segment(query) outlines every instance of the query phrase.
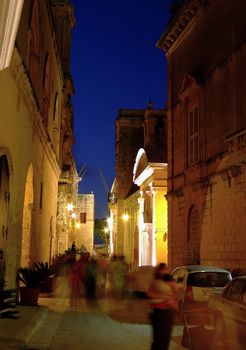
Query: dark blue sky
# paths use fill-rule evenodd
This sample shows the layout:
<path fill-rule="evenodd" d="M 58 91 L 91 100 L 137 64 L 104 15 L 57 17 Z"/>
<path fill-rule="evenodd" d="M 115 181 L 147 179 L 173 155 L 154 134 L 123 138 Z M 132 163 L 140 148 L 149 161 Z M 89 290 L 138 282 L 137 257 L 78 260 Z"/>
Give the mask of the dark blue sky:
<path fill-rule="evenodd" d="M 104 0 L 73 0 L 76 20 L 76 25 L 73 31 L 71 68 L 75 87 L 75 94 L 73 98 L 75 138 L 74 155 L 78 171 L 85 163 L 87 171 L 79 187 L 79 193 L 89 193 L 93 191 L 95 195 L 95 217 L 99 218 L 107 216 L 107 198 L 98 169 L 100 168 L 110 190 L 115 174 L 115 121 L 119 109 L 146 109 L 150 97 L 153 102 L 154 108 L 159 109 L 165 107 L 167 85 L 166 72 L 166 61 L 164 52 L 156 48 L 156 43 L 164 31 L 169 15 L 169 5 L 172 0 Z"/>

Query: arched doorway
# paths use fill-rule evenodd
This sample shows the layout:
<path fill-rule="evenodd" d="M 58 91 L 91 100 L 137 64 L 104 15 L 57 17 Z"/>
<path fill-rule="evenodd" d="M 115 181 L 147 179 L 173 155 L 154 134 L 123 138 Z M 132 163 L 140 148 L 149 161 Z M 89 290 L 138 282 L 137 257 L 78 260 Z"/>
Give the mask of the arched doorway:
<path fill-rule="evenodd" d="M 200 220 L 199 213 L 198 209 L 194 206 L 193 205 L 190 209 L 189 213 L 188 222 L 187 243 L 187 264 L 200 264 Z"/>
<path fill-rule="evenodd" d="M 0 281 L 4 281 L 5 269 L 5 264 L 6 248 L 8 229 L 8 222 L 9 200 L 9 170 L 8 163 L 6 155 L 2 155 L 0 158 Z"/>
<path fill-rule="evenodd" d="M 26 180 L 23 211 L 22 235 L 22 239 L 21 260 L 21 266 L 28 266 L 30 265 L 31 245 L 32 229 L 33 209 L 33 169 L 32 165 L 30 165 L 28 171 Z"/>

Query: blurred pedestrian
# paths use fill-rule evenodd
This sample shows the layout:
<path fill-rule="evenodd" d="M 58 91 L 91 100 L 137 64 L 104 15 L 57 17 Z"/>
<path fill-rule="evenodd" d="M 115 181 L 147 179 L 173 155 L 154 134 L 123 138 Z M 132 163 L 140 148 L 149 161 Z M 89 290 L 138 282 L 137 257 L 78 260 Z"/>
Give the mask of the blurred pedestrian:
<path fill-rule="evenodd" d="M 105 253 L 99 256 L 97 260 L 98 267 L 97 276 L 97 283 L 98 297 L 100 297 L 101 298 L 106 296 L 106 295 L 107 275 L 109 262 L 108 261 L 108 260 Z"/>
<path fill-rule="evenodd" d="M 118 256 L 114 255 L 111 260 L 109 268 L 110 277 L 110 281 L 112 296 L 117 299 L 122 299 L 125 290 L 126 284 L 126 278 L 128 270 L 128 266 L 123 255 L 122 256 Z"/>
<path fill-rule="evenodd" d="M 167 350 L 169 345 L 173 325 L 174 317 L 174 313 L 177 308 L 177 288 L 175 283 L 172 279 L 169 271 L 165 263 L 160 263 L 156 268 L 154 274 L 154 278 L 150 286 L 148 291 L 148 295 L 150 299 L 152 309 L 151 318 L 152 328 L 153 334 L 153 338 L 151 350 Z"/>
<path fill-rule="evenodd" d="M 75 255 L 77 248 L 76 250 L 76 245 L 74 240 L 72 243 L 71 249 L 72 253 L 74 253 Z"/>
<path fill-rule="evenodd" d="M 70 304 L 71 306 L 75 306 L 79 305 L 80 298 L 82 297 L 83 293 L 83 287 L 85 271 L 85 265 L 88 259 L 87 258 L 84 254 L 81 254 L 79 259 L 74 261 L 71 265 L 68 276 L 69 285 L 70 289 Z"/>
<path fill-rule="evenodd" d="M 96 289 L 97 283 L 97 262 L 95 258 L 92 257 L 86 262 L 85 267 L 85 271 L 84 269 L 85 274 L 84 277 L 85 289 L 87 301 L 91 302 L 92 305 L 95 300 L 96 302 L 97 294 L 97 287 Z"/>

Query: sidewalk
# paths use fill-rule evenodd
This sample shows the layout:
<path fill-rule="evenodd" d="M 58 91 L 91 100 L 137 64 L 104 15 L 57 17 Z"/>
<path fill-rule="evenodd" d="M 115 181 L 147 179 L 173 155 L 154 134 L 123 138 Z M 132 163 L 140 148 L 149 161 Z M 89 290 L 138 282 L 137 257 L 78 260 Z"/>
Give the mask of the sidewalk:
<path fill-rule="evenodd" d="M 25 344 L 31 337 L 41 322 L 47 317 L 49 310 L 48 306 L 44 305 L 32 306 L 27 306 L 17 305 L 16 308 L 19 312 L 18 319 L 0 319 L 0 350 L 18 349 L 24 349 Z"/>

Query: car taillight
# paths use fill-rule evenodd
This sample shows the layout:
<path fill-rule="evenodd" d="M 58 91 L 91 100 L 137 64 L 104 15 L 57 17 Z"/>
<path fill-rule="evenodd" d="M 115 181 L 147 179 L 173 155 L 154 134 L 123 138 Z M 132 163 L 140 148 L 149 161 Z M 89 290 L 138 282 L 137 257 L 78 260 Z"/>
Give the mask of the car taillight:
<path fill-rule="evenodd" d="M 193 301 L 193 295 L 192 286 L 187 286 L 186 288 L 184 300 L 187 301 Z"/>

